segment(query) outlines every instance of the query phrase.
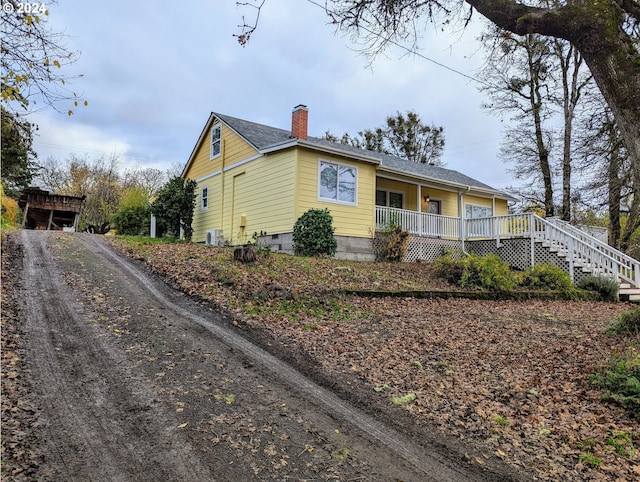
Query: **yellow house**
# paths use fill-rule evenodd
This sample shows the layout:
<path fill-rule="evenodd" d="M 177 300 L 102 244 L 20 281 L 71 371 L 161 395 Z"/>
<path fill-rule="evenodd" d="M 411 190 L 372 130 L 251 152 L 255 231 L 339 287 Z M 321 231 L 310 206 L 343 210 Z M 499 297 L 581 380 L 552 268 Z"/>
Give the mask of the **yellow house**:
<path fill-rule="evenodd" d="M 295 221 L 310 208 L 328 208 L 332 216 L 338 247 L 336 257 L 358 259 L 373 259 L 375 233 L 393 224 L 400 224 L 414 236 L 427 239 L 454 242 L 464 241 L 461 220 L 507 215 L 510 196 L 454 170 L 409 161 L 308 136 L 308 109 L 303 104 L 293 108 L 291 130 L 276 128 L 217 113 L 211 113 L 182 172 L 183 179 L 194 179 L 197 183 L 197 198 L 193 221 L 193 241 L 211 244 L 243 244 L 251 241 L 257 232 L 262 244 L 270 245 L 274 250 L 293 253 L 292 232 Z"/>

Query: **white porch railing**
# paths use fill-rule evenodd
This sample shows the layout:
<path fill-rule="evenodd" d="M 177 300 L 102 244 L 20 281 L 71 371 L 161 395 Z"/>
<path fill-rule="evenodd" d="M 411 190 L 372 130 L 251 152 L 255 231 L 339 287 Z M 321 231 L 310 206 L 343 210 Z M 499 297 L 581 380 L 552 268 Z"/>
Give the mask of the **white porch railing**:
<path fill-rule="evenodd" d="M 376 206 L 376 229 L 380 230 L 397 225 L 409 233 L 422 236 L 464 240 L 494 239 L 499 246 L 501 239 L 516 238 L 529 238 L 531 242 L 531 265 L 535 264 L 533 242 L 539 242 L 565 256 L 569 264 L 569 271 L 573 276 L 574 266 L 584 267 L 593 273 L 629 283 L 634 287 L 640 287 L 640 262 L 618 251 L 604 243 L 575 228 L 548 221 L 533 214 L 520 214 L 463 220 L 459 218 L 424 213 L 380 206 Z"/>
<path fill-rule="evenodd" d="M 451 239 L 461 239 L 460 234 L 461 221 L 460 218 L 447 216 L 437 215 L 381 206 L 376 206 L 376 230 L 383 230 L 393 226 L 399 226 L 404 230 L 412 234 L 421 236 L 436 237 Z"/>

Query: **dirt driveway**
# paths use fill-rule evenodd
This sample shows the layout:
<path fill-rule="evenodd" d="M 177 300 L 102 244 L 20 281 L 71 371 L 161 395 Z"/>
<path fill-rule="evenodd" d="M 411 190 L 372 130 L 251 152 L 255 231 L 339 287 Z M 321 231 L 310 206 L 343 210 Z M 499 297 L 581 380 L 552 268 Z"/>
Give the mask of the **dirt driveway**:
<path fill-rule="evenodd" d="M 21 367 L 36 421 L 31 426 L 33 445 L 22 449 L 35 451 L 40 462 L 27 479 L 17 473 L 5 480 L 190 480 L 242 481 L 247 480 L 299 480 L 384 481 L 507 480 L 500 467 L 478 466 L 467 462 L 464 447 L 452 447 L 433 437 L 405 434 L 342 399 L 244 337 L 218 312 L 197 304 L 153 278 L 139 266 L 112 251 L 100 239 L 90 235 L 25 231 L 13 233 L 11 243 L 22 245 L 23 261 L 11 274 L 21 305 L 16 308 L 23 352 Z"/>

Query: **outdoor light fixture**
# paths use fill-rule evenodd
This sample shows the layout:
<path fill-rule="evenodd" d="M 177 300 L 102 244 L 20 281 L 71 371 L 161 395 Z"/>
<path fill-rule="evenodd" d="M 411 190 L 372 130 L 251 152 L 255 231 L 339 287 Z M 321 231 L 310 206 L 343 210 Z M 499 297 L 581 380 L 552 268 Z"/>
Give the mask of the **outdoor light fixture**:
<path fill-rule="evenodd" d="M 430 201 L 430 197 L 428 193 L 424 198 L 424 202 L 427 203 L 431 202 Z"/>

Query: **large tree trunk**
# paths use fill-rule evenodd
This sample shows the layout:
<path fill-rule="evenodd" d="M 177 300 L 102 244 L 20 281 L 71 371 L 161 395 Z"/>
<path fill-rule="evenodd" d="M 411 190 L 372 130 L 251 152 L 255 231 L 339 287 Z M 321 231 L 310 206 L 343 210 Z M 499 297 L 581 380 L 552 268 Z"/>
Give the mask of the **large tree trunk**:
<path fill-rule="evenodd" d="M 541 86 L 540 69 L 540 63 L 534 59 L 534 55 L 531 48 L 527 48 L 529 74 L 530 104 L 534 122 L 536 145 L 540 170 L 542 176 L 544 188 L 544 197 L 545 217 L 551 217 L 555 216 L 551 167 L 549 159 L 549 150 L 545 142 L 542 124 L 542 108 L 544 102 L 540 90 Z"/>
<path fill-rule="evenodd" d="M 640 53 L 635 47 L 632 39 L 622 28 L 624 12 L 615 0 L 576 0 L 569 5 L 552 8 L 530 7 L 517 3 L 513 0 L 464 0 L 495 24 L 507 30 L 520 35 L 536 33 L 568 40 L 578 49 L 610 107 L 620 128 L 622 136 L 632 164 L 635 185 L 640 187 Z"/>
<path fill-rule="evenodd" d="M 563 97 L 562 101 L 564 122 L 563 150 L 562 165 L 562 203 L 560 217 L 567 222 L 571 221 L 572 201 L 571 191 L 573 126 L 575 110 L 581 95 L 581 90 L 587 83 L 588 79 L 581 82 L 579 80 L 582 61 L 580 54 L 571 46 L 566 53 L 564 47 L 565 42 L 557 38 L 554 42 L 556 55 L 561 67 Z"/>
<path fill-rule="evenodd" d="M 611 155 L 608 168 L 608 203 L 609 225 L 609 231 L 608 240 L 609 244 L 615 248 L 620 249 L 621 232 L 620 211 L 620 207 L 622 199 L 622 182 L 620 178 L 621 161 L 616 143 Z"/>

